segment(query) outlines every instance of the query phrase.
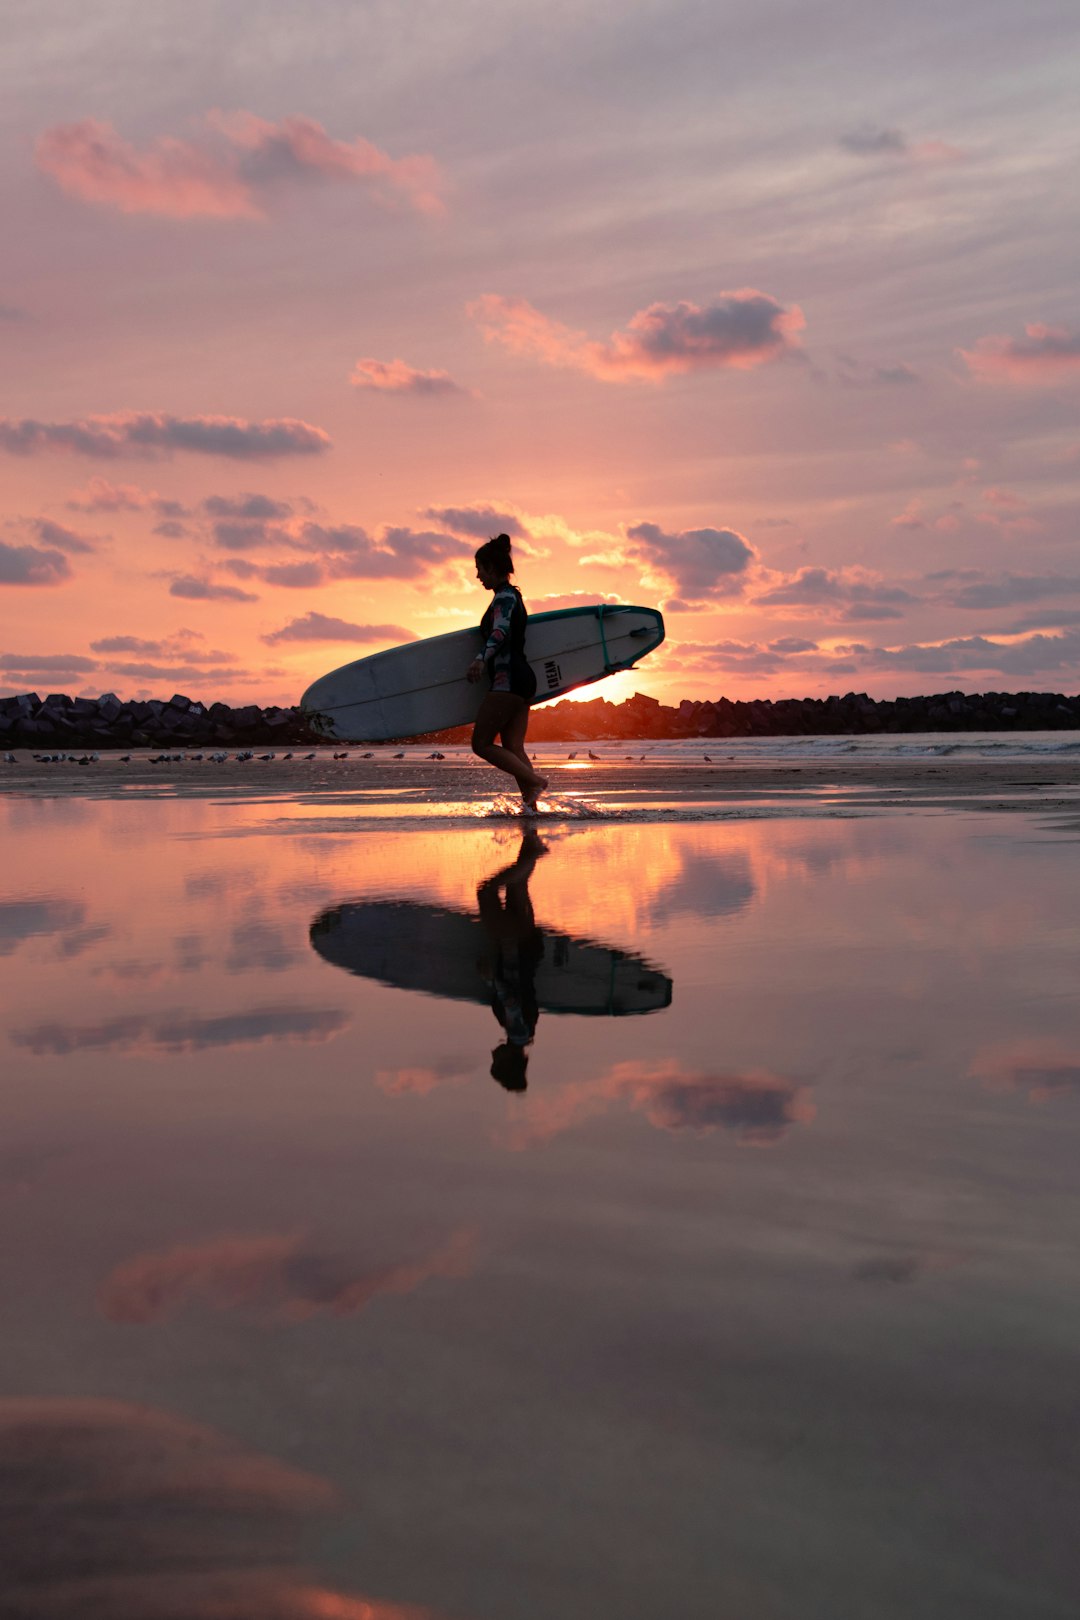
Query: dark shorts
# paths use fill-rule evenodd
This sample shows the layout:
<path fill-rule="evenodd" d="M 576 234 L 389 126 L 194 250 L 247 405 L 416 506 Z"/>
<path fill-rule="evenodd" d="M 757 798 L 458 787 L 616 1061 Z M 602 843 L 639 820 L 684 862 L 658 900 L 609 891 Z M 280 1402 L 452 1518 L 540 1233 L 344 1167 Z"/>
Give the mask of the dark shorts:
<path fill-rule="evenodd" d="M 508 692 L 531 704 L 537 689 L 537 680 L 534 672 L 528 662 L 515 660 L 510 667 L 506 685 L 496 684 L 496 676 L 492 677 L 492 690 Z"/>

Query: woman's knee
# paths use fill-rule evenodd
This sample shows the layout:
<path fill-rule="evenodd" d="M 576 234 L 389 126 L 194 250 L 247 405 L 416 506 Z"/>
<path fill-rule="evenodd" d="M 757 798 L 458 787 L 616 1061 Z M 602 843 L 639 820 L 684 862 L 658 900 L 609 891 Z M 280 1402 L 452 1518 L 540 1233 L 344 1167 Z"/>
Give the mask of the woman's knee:
<path fill-rule="evenodd" d="M 483 727 L 479 723 L 474 726 L 471 738 L 471 747 L 474 754 L 483 757 L 485 752 L 491 745 L 493 738 L 489 728 Z"/>

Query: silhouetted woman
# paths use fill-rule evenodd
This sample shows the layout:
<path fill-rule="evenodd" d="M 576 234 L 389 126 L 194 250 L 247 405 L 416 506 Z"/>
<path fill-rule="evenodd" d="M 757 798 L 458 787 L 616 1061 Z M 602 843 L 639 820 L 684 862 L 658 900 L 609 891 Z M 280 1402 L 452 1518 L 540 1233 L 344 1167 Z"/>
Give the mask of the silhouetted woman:
<path fill-rule="evenodd" d="M 548 780 L 535 771 L 524 749 L 530 703 L 536 692 L 536 678 L 524 654 L 527 613 L 521 594 L 508 578 L 514 572 L 509 535 L 500 534 L 486 542 L 475 552 L 476 574 L 482 586 L 493 593 L 493 599 L 480 623 L 485 645 L 467 670 L 467 678 L 474 683 L 488 673 L 491 688 L 483 700 L 472 734 L 473 752 L 515 778 L 527 808 L 534 809 L 539 795 L 547 788 Z"/>

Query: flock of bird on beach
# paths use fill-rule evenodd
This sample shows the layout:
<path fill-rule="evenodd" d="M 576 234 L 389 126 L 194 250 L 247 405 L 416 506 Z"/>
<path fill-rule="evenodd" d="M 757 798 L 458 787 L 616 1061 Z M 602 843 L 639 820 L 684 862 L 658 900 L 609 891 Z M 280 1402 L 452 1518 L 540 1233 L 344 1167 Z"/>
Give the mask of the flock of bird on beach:
<path fill-rule="evenodd" d="M 230 756 L 226 750 L 209 754 L 161 753 L 147 757 L 146 764 L 176 763 L 202 763 L 223 764 L 229 762 Z M 263 762 L 299 760 L 303 762 L 313 761 L 320 757 L 317 751 L 298 756 L 292 751 L 279 756 L 274 752 L 257 754 L 252 750 L 243 750 L 232 756 L 234 763 Z M 68 753 L 33 753 L 32 758 L 36 764 L 75 764 L 83 766 L 99 763 L 102 756 L 97 752 L 80 756 Z M 336 762 L 346 761 L 353 757 L 348 751 L 333 753 L 331 757 Z M 14 753 L 7 752 L 1 756 L 4 764 L 18 764 Z M 438 750 L 424 756 L 428 760 L 444 760 L 447 756 Z M 589 749 L 586 756 L 590 761 L 601 762 L 602 756 Z M 375 758 L 374 751 L 368 751 L 355 756 L 362 761 Z M 118 763 L 131 763 L 134 756 L 129 753 L 118 757 Z M 644 761 L 647 755 L 638 756 L 624 755 L 626 761 Z M 394 760 L 402 760 L 407 756 L 403 750 L 390 756 Z M 567 754 L 567 761 L 578 760 L 577 752 Z M 711 756 L 705 754 L 702 761 L 712 763 Z"/>

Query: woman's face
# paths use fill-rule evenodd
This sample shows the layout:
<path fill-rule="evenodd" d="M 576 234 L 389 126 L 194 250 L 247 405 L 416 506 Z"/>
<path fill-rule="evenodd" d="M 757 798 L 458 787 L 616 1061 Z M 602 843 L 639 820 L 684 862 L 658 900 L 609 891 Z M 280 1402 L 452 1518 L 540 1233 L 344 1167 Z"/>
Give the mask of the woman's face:
<path fill-rule="evenodd" d="M 492 590 L 500 583 L 501 577 L 478 560 L 476 566 L 476 577 L 485 589 Z"/>

